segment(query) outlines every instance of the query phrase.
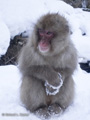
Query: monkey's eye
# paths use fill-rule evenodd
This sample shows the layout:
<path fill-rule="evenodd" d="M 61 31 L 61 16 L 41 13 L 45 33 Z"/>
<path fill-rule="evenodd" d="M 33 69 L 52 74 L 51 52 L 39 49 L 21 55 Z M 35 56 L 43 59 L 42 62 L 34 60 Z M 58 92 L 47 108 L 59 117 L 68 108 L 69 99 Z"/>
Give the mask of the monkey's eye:
<path fill-rule="evenodd" d="M 48 35 L 52 35 L 54 33 L 50 32 L 47 32 Z"/>
<path fill-rule="evenodd" d="M 50 31 L 41 29 L 38 29 L 38 32 L 41 37 L 45 36 L 49 38 L 53 38 L 54 37 L 54 33 Z"/>
<path fill-rule="evenodd" d="M 52 32 L 48 31 L 47 33 L 46 31 L 46 36 L 50 37 L 51 38 L 55 37 L 54 36 L 54 32 Z"/>

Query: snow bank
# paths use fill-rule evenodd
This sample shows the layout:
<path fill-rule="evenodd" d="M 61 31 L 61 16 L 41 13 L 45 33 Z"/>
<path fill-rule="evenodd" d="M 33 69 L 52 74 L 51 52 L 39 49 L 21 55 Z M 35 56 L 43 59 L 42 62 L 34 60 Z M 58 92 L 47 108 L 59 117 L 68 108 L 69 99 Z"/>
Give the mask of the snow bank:
<path fill-rule="evenodd" d="M 72 40 L 73 40 L 76 47 L 78 51 L 79 57 L 86 58 L 86 60 L 90 60 L 90 53 L 89 55 L 90 50 L 89 45 L 90 47 L 90 13 L 82 11 L 81 9 L 75 9 L 69 5 L 67 4 L 62 1 L 58 0 L 34 0 L 36 1 L 28 0 L 13 0 L 15 1 L 9 0 L 0 0 L 0 17 L 2 18 L 3 22 L 4 23 L 0 22 L 0 26 L 4 26 L 2 27 L 0 27 L 0 33 L 3 33 L 1 34 L 0 35 L 0 55 L 4 55 L 7 50 L 10 38 L 10 37 L 12 38 L 16 35 L 21 33 L 25 31 L 31 31 L 27 33 L 29 33 L 32 31 L 33 27 L 33 26 L 36 22 L 39 17 L 43 14 L 45 14 L 49 12 L 52 13 L 57 13 L 57 12 L 66 17 L 67 21 L 68 20 L 71 27 L 71 30 L 73 34 L 71 36 Z M 86 34 L 84 37 L 83 34 Z M 8 42 L 5 42 L 6 41 Z"/>
<path fill-rule="evenodd" d="M 2 18 L 4 22 L 5 22 L 9 29 L 11 34 L 11 37 L 15 37 L 14 36 L 21 33 L 22 32 L 32 29 L 33 25 L 37 19 L 39 17 L 40 17 L 41 14 L 44 14 L 45 8 L 46 10 L 43 0 L 38 0 L 40 1 L 36 0 L 35 1 L 31 0 L 7 0 L 9 1 L 5 0 L 1 0 L 0 3 L 0 10 L 2 14 Z"/>
<path fill-rule="evenodd" d="M 5 22 L 9 29 L 11 34 L 11 37 L 15 37 L 14 36 L 28 30 L 32 30 L 33 25 L 37 22 L 36 21 L 40 16 L 49 12 L 58 12 L 62 14 L 69 14 L 69 15 L 74 12 L 73 6 L 72 8 L 71 6 L 67 4 L 62 1 L 52 0 L 41 0 L 37 1 L 39 0 L 34 1 L 28 0 L 14 0 L 16 1 L 8 0 L 9 1 L 5 0 L 1 0 L 0 3 L 0 9 L 3 21 Z"/>
<path fill-rule="evenodd" d="M 9 45 L 10 39 L 10 34 L 9 30 L 5 24 L 1 19 L 0 22 L 0 56 L 5 54 Z"/>
<path fill-rule="evenodd" d="M 8 66 L 0 67 L 0 120 L 13 120 L 11 119 L 20 120 L 40 120 L 40 118 L 39 118 L 28 111 L 24 108 L 20 101 L 19 96 L 19 92 L 21 81 L 21 77 L 17 67 L 15 66 L 10 65 Z M 73 77 L 74 77 L 75 85 L 75 92 L 76 92 L 74 101 L 73 103 L 62 115 L 54 116 L 49 120 L 64 120 L 68 119 L 73 120 L 90 120 L 90 74 L 87 73 L 81 70 L 78 65 L 78 69 L 75 73 Z"/>
<path fill-rule="evenodd" d="M 80 9 L 75 9 L 74 13 L 69 16 L 68 18 L 69 24 L 70 24 L 72 33 L 71 38 L 73 41 L 77 49 L 79 56 L 80 57 L 87 58 L 85 59 L 90 60 L 90 46 L 89 48 L 90 44 L 90 23 L 89 25 L 90 17 L 90 13 L 86 12 L 84 12 Z"/>

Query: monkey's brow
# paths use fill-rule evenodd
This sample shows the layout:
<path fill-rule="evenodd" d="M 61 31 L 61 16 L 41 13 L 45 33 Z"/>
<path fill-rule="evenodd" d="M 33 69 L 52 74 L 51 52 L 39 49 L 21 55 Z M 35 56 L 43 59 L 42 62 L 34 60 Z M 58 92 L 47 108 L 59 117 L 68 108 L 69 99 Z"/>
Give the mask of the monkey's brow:
<path fill-rule="evenodd" d="M 40 28 L 38 28 L 38 31 L 44 31 L 44 29 Z"/>

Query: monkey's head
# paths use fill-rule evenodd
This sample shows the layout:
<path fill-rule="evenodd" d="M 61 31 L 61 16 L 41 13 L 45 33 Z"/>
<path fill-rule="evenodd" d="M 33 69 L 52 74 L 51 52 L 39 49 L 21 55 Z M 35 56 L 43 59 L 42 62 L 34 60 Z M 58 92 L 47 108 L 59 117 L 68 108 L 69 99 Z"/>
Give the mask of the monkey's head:
<path fill-rule="evenodd" d="M 34 37 L 33 41 L 35 46 L 39 53 L 45 56 L 48 56 L 55 55 L 63 51 L 63 48 L 64 50 L 68 43 L 69 38 L 68 40 L 69 35 L 70 37 L 69 32 L 70 34 L 69 29 L 69 28 L 67 20 L 63 17 L 58 14 L 47 14 L 45 15 L 40 18 L 35 26 L 34 32 L 32 33 L 34 33 Z"/>

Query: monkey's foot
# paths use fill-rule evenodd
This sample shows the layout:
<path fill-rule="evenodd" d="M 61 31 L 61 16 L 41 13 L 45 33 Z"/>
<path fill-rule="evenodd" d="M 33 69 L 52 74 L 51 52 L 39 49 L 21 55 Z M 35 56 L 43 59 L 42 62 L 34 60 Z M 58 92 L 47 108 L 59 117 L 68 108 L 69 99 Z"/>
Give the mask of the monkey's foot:
<path fill-rule="evenodd" d="M 36 115 L 42 118 L 45 118 L 46 119 L 50 117 L 50 113 L 48 109 L 48 107 L 44 107 L 39 109 L 35 112 Z"/>
<path fill-rule="evenodd" d="M 61 114 L 63 111 L 61 107 L 57 104 L 53 104 L 49 106 L 48 109 L 50 113 L 50 115 L 52 115 Z"/>
<path fill-rule="evenodd" d="M 38 117 L 47 119 L 51 117 L 53 115 L 60 115 L 63 111 L 61 107 L 57 104 L 52 104 L 52 105 L 41 108 L 40 108 L 36 111 L 35 112 L 35 113 Z"/>
<path fill-rule="evenodd" d="M 45 84 L 46 90 L 46 94 L 49 95 L 56 95 L 59 91 L 63 84 L 63 82 L 62 77 L 60 73 L 58 73 L 60 79 L 60 83 L 58 87 L 57 85 L 57 87 L 50 84 L 46 81 Z"/>

